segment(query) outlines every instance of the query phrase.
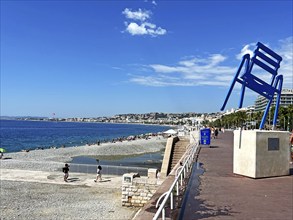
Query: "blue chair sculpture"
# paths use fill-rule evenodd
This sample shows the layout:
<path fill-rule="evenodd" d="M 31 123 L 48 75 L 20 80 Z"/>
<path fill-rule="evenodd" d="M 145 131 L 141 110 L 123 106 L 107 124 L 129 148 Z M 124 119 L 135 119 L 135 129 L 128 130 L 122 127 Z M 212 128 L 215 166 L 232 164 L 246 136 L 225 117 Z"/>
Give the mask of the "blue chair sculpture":
<path fill-rule="evenodd" d="M 250 59 L 250 55 L 248 54 L 244 55 L 241 63 L 236 74 L 235 75 L 221 110 L 222 111 L 224 110 L 228 100 L 230 96 L 236 82 L 242 84 L 241 96 L 239 104 L 239 108 L 242 108 L 245 89 L 247 87 L 260 95 L 264 96 L 268 101 L 266 108 L 263 115 L 261 123 L 258 129 L 263 129 L 266 119 L 268 113 L 271 105 L 274 98 L 275 93 L 277 94 L 276 99 L 276 103 L 273 121 L 273 129 L 275 128 L 277 120 L 282 88 L 283 80 L 283 76 L 278 74 L 278 70 L 280 67 L 280 62 L 282 61 L 282 57 L 258 41 L 257 46 L 254 52 L 254 56 Z M 270 81 L 271 82 L 267 82 L 256 75 L 251 74 L 253 69 L 256 72 L 264 71 L 267 73 L 271 74 Z M 241 76 L 240 74 L 242 70 L 244 65 L 244 72 Z M 257 65 L 258 67 L 254 66 Z"/>

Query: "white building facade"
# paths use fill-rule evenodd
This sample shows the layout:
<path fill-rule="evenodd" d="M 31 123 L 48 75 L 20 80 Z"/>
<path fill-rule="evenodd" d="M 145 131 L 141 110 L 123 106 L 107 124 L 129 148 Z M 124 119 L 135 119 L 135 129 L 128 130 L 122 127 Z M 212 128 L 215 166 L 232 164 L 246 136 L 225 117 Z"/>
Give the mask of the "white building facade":
<path fill-rule="evenodd" d="M 280 105 L 281 106 L 286 107 L 290 105 L 293 105 L 293 89 L 283 89 L 281 94 Z M 264 111 L 266 107 L 268 100 L 264 97 L 259 95 L 256 100 L 255 103 L 255 111 Z M 276 104 L 276 95 L 275 95 L 271 106 L 275 106 Z"/>

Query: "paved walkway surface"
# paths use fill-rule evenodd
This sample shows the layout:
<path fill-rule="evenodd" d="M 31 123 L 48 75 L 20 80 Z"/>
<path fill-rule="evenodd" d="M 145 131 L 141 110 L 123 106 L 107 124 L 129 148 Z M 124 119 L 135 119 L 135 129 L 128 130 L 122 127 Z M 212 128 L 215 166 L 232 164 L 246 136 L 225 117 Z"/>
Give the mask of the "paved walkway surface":
<path fill-rule="evenodd" d="M 270 178 L 254 179 L 233 174 L 232 170 L 233 164 L 232 160 L 233 156 L 233 132 L 226 132 L 219 135 L 218 139 L 212 139 L 211 148 L 202 148 L 200 152 L 198 161 L 202 164 L 203 169 L 205 170 L 204 174 L 200 176 L 194 175 L 190 183 L 192 188 L 187 195 L 186 204 L 183 215 L 181 215 L 181 219 L 195 220 L 196 219 L 207 219 L 211 220 L 226 219 L 233 219 L 284 220 L 293 220 L 293 175 L 287 176 Z M 198 188 L 198 177 L 201 185 Z"/>

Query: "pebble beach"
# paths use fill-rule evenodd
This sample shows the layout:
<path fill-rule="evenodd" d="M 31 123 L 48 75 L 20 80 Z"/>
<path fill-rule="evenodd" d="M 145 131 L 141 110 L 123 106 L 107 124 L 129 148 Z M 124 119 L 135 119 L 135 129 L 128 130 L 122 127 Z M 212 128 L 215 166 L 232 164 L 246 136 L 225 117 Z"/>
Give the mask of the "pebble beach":
<path fill-rule="evenodd" d="M 156 136 L 149 139 L 142 139 L 112 143 L 104 143 L 100 145 L 94 145 L 53 149 L 35 150 L 27 152 L 5 153 L 4 157 L 0 162 L 0 179 L 1 183 L 0 188 L 1 201 L 0 208 L 0 218 L 3 219 L 118 219 L 132 219 L 138 209 L 134 208 L 121 207 L 121 190 L 122 176 L 116 176 L 104 175 L 102 182 L 94 183 L 95 175 L 83 173 L 70 173 L 68 184 L 63 181 L 63 175 L 60 171 L 60 167 L 64 166 L 64 163 L 70 163 L 73 157 L 82 156 L 94 157 L 99 156 L 145 154 L 143 153 L 157 152 L 165 148 L 167 139 L 160 136 Z"/>

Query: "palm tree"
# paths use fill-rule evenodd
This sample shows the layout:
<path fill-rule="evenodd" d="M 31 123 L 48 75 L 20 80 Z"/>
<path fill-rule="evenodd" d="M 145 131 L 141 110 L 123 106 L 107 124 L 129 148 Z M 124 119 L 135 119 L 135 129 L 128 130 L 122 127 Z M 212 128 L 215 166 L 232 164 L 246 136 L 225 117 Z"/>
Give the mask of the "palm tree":
<path fill-rule="evenodd" d="M 236 118 L 238 122 L 238 127 L 242 127 L 245 123 L 247 118 L 247 116 L 246 112 L 242 111 L 238 111 L 240 112 L 236 112 Z"/>

